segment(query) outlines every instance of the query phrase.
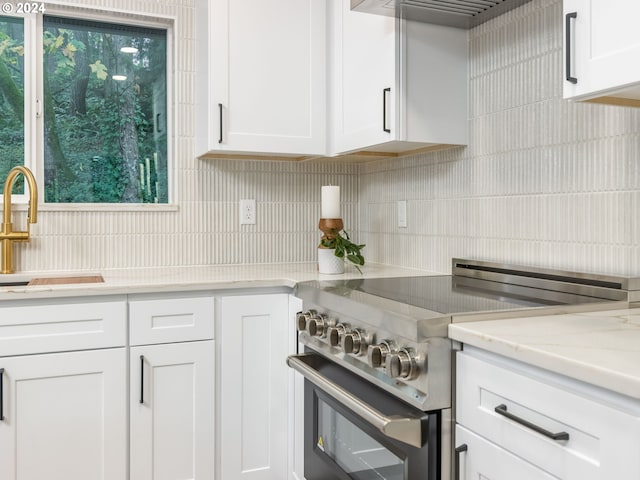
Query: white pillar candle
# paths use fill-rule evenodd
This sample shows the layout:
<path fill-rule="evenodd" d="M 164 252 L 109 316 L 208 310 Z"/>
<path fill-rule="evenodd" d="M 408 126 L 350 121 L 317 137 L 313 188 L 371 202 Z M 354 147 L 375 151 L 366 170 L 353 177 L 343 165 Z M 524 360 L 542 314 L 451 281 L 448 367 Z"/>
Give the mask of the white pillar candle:
<path fill-rule="evenodd" d="M 321 186 L 321 218 L 330 219 L 334 219 L 341 218 L 340 213 L 340 186 Z"/>

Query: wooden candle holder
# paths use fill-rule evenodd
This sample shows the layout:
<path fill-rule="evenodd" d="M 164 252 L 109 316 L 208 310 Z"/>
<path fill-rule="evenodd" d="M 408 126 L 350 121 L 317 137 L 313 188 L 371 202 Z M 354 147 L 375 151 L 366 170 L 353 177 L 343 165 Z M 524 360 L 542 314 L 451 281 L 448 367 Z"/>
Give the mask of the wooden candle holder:
<path fill-rule="evenodd" d="M 321 218 L 319 221 L 319 228 L 323 233 L 322 240 L 329 240 L 334 238 L 339 232 L 343 230 L 343 222 L 341 218 L 331 219 Z"/>

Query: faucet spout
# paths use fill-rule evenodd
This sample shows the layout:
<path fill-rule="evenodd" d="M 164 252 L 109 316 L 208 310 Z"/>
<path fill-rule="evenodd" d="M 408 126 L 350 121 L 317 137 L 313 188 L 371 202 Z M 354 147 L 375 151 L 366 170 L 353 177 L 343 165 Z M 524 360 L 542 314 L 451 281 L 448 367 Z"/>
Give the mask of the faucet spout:
<path fill-rule="evenodd" d="M 0 239 L 2 258 L 0 273 L 5 274 L 10 273 L 14 273 L 13 262 L 13 242 L 20 241 L 26 242 L 30 239 L 29 225 L 37 222 L 37 214 L 38 194 L 37 185 L 34 175 L 27 167 L 21 166 L 17 166 L 10 170 L 5 181 L 3 192 L 3 219 L 0 231 Z M 11 211 L 12 202 L 11 201 L 12 189 L 20 173 L 24 177 L 29 188 L 29 202 L 26 231 L 14 231 L 12 222 Z"/>

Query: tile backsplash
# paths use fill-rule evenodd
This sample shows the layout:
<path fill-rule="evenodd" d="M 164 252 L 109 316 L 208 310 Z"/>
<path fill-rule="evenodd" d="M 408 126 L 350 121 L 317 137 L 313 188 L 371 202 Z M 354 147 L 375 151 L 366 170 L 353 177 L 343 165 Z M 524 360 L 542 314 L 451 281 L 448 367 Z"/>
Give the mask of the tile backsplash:
<path fill-rule="evenodd" d="M 640 275 L 640 211 L 640 110 L 569 102 L 562 99 L 562 0 L 534 0 L 470 31 L 470 146 L 358 165 L 338 162 L 301 163 L 194 159 L 193 146 L 194 73 L 193 0 L 152 0 L 135 2 L 137 12 L 177 17 L 177 44 L 178 164 L 176 169 L 179 199 L 176 209 L 164 211 L 41 211 L 31 244 L 15 245 L 17 270 L 95 270 L 160 266 L 313 261 L 320 234 L 317 227 L 320 210 L 320 185 L 341 185 L 343 217 L 359 242 L 368 244 L 364 252 L 368 261 L 449 272 L 451 258 L 456 256 L 624 275 Z M 238 204 L 241 198 L 257 199 L 257 224 L 240 226 Z M 86 5 L 124 11 L 132 4 L 125 0 L 85 0 Z M 397 228 L 397 203 L 407 200 L 408 228 Z"/>
<path fill-rule="evenodd" d="M 361 166 L 359 180 L 360 240 L 367 243 L 368 260 L 449 273 L 451 257 L 468 257 L 528 265 L 625 275 L 640 275 L 638 206 L 640 198 L 640 109 L 570 102 L 562 99 L 562 0 L 534 0 L 470 31 L 470 146 Z M 397 202 L 407 200 L 408 228 L 397 228 Z"/>

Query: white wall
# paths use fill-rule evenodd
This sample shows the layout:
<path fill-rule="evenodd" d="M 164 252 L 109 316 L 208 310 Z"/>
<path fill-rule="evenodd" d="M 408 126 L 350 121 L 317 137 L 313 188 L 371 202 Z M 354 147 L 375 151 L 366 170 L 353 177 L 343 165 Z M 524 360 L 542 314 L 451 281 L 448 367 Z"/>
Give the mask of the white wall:
<path fill-rule="evenodd" d="M 561 0 L 536 0 L 470 31 L 470 123 L 471 139 L 469 147 L 362 165 L 215 160 L 195 160 L 193 152 L 193 83 L 194 77 L 193 0 L 83 0 L 83 4 L 125 11 L 133 4 L 138 12 L 176 16 L 178 29 L 177 101 L 178 105 L 178 180 L 180 195 L 178 211 L 150 212 L 41 212 L 30 244 L 16 245 L 17 270 L 97 269 L 159 266 L 313 261 L 319 236 L 320 185 L 331 183 L 342 186 L 345 225 L 360 227 L 355 239 L 366 244 L 366 260 L 448 272 L 451 257 L 457 256 L 628 275 L 639 275 L 640 135 L 640 110 L 566 102 L 561 97 L 562 61 L 562 31 Z M 257 198 L 258 225 L 241 227 L 238 223 L 238 199 Z M 408 200 L 409 228 L 396 228 L 396 200 Z"/>
<path fill-rule="evenodd" d="M 359 186 L 361 241 L 367 243 L 367 260 L 449 272 L 451 257 L 466 257 L 584 271 L 640 276 L 640 221 L 640 109 L 566 102 L 562 97 L 562 0 L 535 0 L 470 31 L 470 146 L 362 166 Z M 408 200 L 408 229 L 397 228 L 396 201 Z"/>
<path fill-rule="evenodd" d="M 194 108 L 198 99 L 194 98 L 194 0 L 86 0 L 78 1 L 55 0 L 61 4 L 74 4 L 101 9 L 174 17 L 177 37 L 176 59 L 177 163 L 178 209 L 173 211 L 53 211 L 44 207 L 39 214 L 38 223 L 32 227 L 32 240 L 27 244 L 14 244 L 16 271 L 71 270 L 102 271 L 109 268 L 132 268 L 160 266 L 314 261 L 321 234 L 317 227 L 320 214 L 320 187 L 330 183 L 342 186 L 343 214 L 346 225 L 357 226 L 357 166 L 337 163 L 299 164 L 288 162 L 207 160 L 195 160 L 193 148 L 194 128 Z M 243 198 L 257 199 L 257 226 L 239 226 L 238 201 Z M 17 224 L 26 214 L 18 211 L 15 215 Z"/>

